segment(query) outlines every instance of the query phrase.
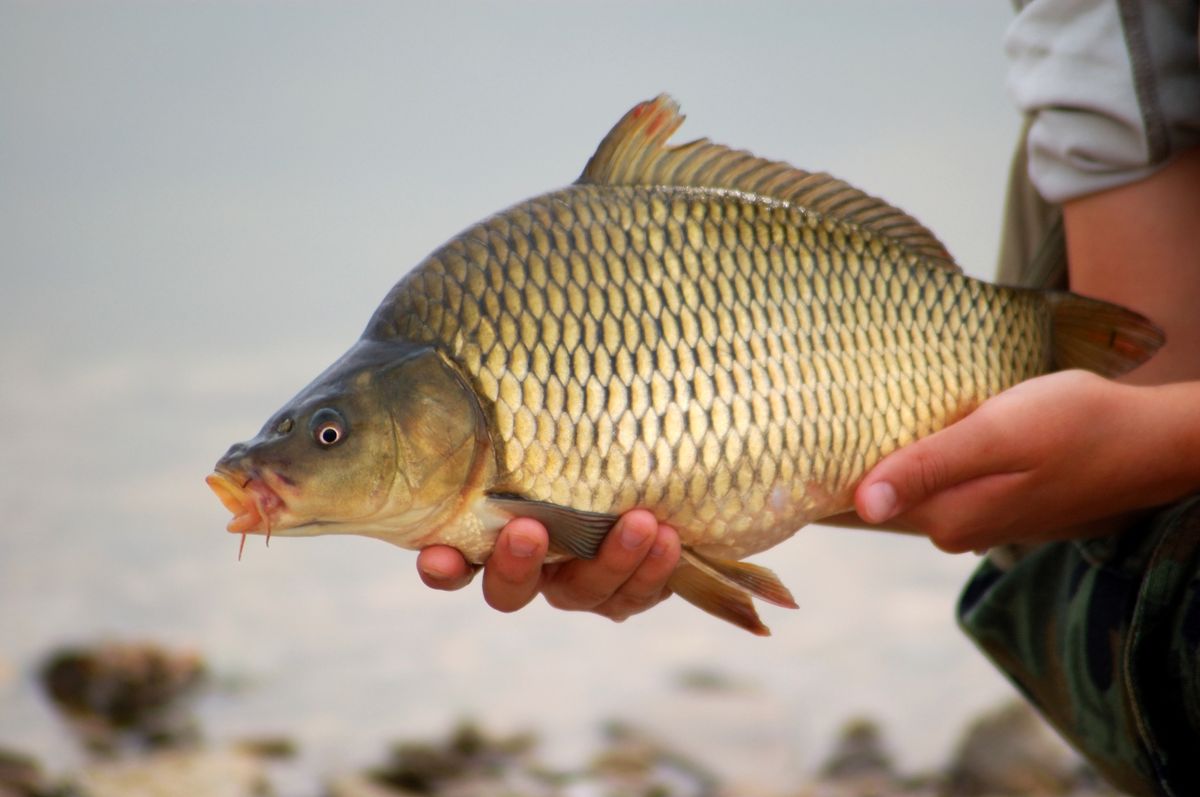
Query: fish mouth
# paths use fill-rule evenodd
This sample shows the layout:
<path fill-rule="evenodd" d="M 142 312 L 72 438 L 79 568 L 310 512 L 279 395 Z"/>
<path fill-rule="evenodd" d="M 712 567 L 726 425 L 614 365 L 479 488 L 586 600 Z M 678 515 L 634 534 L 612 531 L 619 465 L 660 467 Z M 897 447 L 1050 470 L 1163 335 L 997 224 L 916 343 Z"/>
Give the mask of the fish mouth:
<path fill-rule="evenodd" d="M 269 543 L 273 523 L 286 507 L 285 502 L 267 482 L 262 474 L 239 473 L 218 468 L 206 478 L 206 482 L 222 503 L 234 515 L 227 525 L 228 532 L 245 535 L 250 533 L 265 534 Z"/>

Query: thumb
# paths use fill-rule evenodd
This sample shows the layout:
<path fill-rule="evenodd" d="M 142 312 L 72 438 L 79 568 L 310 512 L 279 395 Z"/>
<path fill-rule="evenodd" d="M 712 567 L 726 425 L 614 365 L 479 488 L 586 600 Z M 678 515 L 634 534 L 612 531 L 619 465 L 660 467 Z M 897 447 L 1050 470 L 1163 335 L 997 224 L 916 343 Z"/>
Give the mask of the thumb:
<path fill-rule="evenodd" d="M 990 451 L 994 451 L 989 425 L 976 420 L 976 415 L 968 417 L 930 436 L 917 441 L 890 454 L 874 467 L 861 482 L 855 492 L 855 509 L 862 519 L 873 524 L 883 523 L 907 511 L 946 489 L 989 472 Z"/>

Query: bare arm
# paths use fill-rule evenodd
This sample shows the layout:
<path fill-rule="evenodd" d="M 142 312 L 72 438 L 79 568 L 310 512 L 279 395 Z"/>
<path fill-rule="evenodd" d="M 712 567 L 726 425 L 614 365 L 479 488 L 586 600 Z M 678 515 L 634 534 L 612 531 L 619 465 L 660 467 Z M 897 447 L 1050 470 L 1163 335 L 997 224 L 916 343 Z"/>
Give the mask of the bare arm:
<path fill-rule="evenodd" d="M 1156 321 L 1167 333 L 1167 344 L 1153 359 L 1123 380 L 1143 385 L 1200 378 L 1200 148 L 1185 153 L 1148 179 L 1069 202 L 1063 208 L 1070 267 L 1070 282 L 1072 291 L 1129 306 Z"/>

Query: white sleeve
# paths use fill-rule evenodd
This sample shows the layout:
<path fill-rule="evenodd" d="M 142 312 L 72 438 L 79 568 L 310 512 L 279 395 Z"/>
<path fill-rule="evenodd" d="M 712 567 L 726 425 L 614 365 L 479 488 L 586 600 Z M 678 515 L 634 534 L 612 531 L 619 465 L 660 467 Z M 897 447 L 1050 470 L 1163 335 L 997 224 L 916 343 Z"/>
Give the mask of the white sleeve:
<path fill-rule="evenodd" d="M 1166 163 L 1173 155 L 1200 144 L 1200 2 L 1190 0 L 1035 0 L 1024 6 L 1010 28 L 1005 43 L 1010 62 L 1009 89 L 1019 107 L 1032 116 L 1028 151 L 1030 178 L 1044 198 L 1056 203 L 1144 178 Z"/>

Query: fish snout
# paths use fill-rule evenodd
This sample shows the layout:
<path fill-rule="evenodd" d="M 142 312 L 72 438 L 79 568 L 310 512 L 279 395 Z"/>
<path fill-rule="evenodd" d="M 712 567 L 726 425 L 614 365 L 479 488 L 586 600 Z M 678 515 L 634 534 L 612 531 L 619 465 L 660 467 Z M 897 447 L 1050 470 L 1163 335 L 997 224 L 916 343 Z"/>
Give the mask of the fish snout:
<path fill-rule="evenodd" d="M 227 530 L 234 533 L 260 532 L 270 535 L 272 516 L 284 508 L 284 503 L 277 493 L 267 483 L 256 469 L 247 466 L 243 443 L 233 447 L 218 463 L 213 473 L 206 477 L 206 483 L 233 517 L 227 525 Z"/>
<path fill-rule="evenodd" d="M 239 442 L 232 445 L 225 454 L 221 457 L 216 466 L 217 470 L 238 471 L 248 470 L 248 463 L 245 461 L 250 450 L 250 445 L 246 442 Z"/>

